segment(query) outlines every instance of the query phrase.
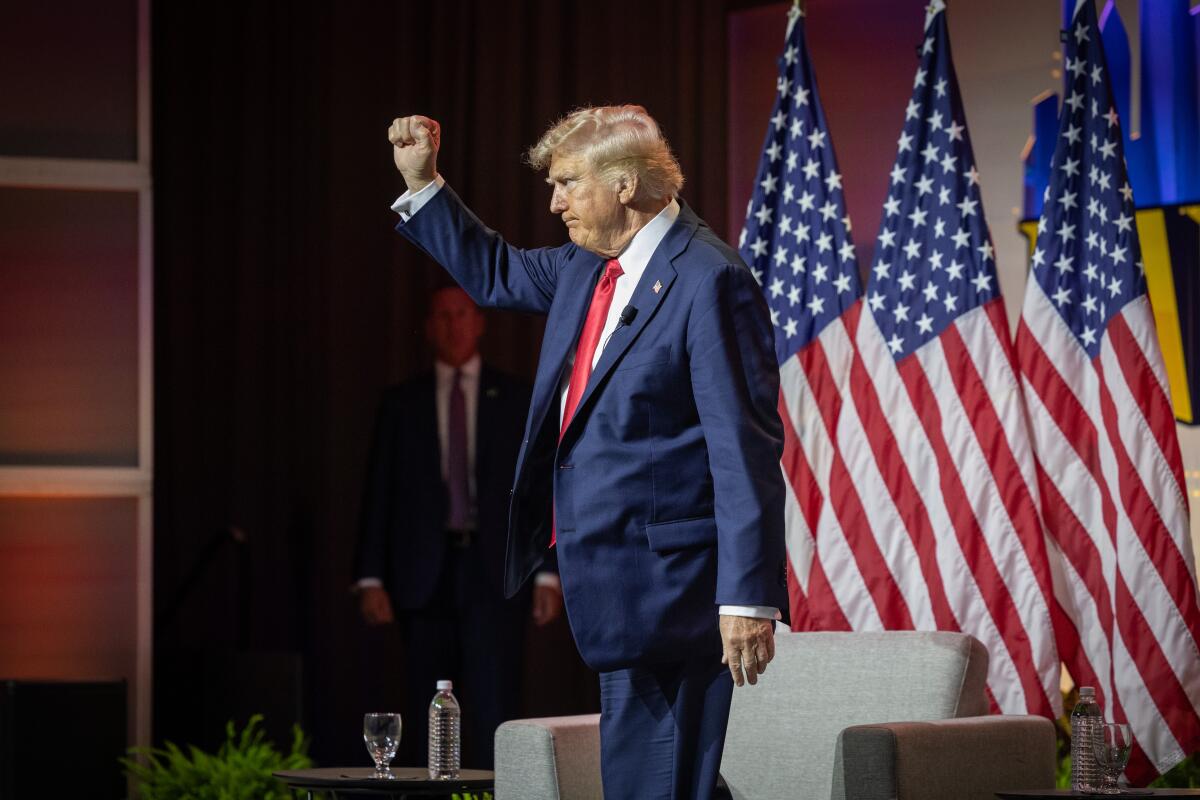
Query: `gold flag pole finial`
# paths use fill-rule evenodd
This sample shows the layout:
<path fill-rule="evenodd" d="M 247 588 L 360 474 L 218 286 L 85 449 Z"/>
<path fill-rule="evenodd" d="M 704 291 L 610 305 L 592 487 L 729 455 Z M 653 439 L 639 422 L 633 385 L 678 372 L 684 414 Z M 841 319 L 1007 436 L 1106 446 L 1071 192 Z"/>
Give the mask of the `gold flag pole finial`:
<path fill-rule="evenodd" d="M 806 0 L 792 0 L 792 5 L 788 12 L 787 19 L 787 27 L 785 39 L 790 37 L 796 21 L 800 18 L 806 16 Z"/>

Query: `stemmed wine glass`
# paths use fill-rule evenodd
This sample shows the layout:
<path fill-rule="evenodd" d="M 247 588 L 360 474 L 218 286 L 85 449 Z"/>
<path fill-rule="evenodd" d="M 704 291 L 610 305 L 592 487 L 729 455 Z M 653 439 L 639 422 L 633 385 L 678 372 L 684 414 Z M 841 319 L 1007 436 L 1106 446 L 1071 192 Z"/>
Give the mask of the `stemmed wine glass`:
<path fill-rule="evenodd" d="M 1125 767 L 1130 755 L 1132 741 L 1129 725 L 1122 723 L 1104 723 L 1099 729 L 1093 743 L 1094 754 L 1098 765 L 1104 773 L 1104 784 L 1097 790 L 1104 794 L 1120 794 L 1121 790 L 1118 785 L 1118 778 Z"/>
<path fill-rule="evenodd" d="M 397 713 L 368 713 L 364 715 L 363 730 L 363 738 L 369 753 L 375 762 L 375 778 L 392 778 L 390 764 L 396 753 L 401 738 L 401 716 Z"/>

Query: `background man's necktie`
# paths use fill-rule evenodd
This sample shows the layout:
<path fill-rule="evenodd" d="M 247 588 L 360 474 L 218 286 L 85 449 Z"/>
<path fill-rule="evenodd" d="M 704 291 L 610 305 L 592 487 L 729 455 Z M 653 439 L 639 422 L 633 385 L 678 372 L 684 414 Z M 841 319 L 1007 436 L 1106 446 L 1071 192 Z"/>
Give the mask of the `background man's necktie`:
<path fill-rule="evenodd" d="M 467 530 L 470 526 L 470 504 L 468 474 L 467 437 L 465 398 L 461 385 L 461 370 L 455 370 L 449 397 L 447 448 L 447 483 L 449 506 L 446 527 L 452 530 Z"/>
<path fill-rule="evenodd" d="M 594 357 L 611 305 L 616 283 L 623 271 L 617 259 L 611 259 L 606 264 L 605 272 L 595 289 L 584 325 L 578 342 L 560 428 L 560 440 L 576 410 L 590 377 Z M 556 524 L 552 527 L 551 546 L 556 542 Z"/>

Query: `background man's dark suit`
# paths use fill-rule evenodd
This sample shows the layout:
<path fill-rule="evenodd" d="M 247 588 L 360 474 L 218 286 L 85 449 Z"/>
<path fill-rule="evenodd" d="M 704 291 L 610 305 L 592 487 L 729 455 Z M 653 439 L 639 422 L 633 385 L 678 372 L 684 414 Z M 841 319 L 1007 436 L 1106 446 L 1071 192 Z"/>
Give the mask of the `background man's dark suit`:
<path fill-rule="evenodd" d="M 474 474 L 477 524 L 467 543 L 447 535 L 448 496 L 442 474 L 435 373 L 431 371 L 387 390 L 379 409 L 369 461 L 355 579 L 381 578 L 402 638 L 405 674 L 402 742 L 399 763 L 424 764 L 426 755 L 426 710 L 438 679 L 454 679 L 456 694 L 463 706 L 464 766 L 491 767 L 494 727 L 515 715 L 520 690 L 521 658 L 532 590 L 528 587 L 509 601 L 503 598 L 503 573 L 509 492 L 530 394 L 527 384 L 484 365 L 480 366 L 476 412 Z"/>
<path fill-rule="evenodd" d="M 375 426 L 364 500 L 362 538 L 356 562 L 356 577 L 382 576 L 396 611 L 426 608 L 430 604 L 451 551 L 442 532 L 447 511 L 446 490 L 438 467 L 440 456 L 433 372 L 428 372 L 387 390 L 382 401 Z M 477 540 L 469 547 L 470 564 L 463 577 L 470 580 L 466 597 L 482 594 L 502 599 L 509 494 L 530 396 L 530 388 L 518 379 L 484 365 L 481 370 L 476 435 L 475 477 L 478 514 Z"/>

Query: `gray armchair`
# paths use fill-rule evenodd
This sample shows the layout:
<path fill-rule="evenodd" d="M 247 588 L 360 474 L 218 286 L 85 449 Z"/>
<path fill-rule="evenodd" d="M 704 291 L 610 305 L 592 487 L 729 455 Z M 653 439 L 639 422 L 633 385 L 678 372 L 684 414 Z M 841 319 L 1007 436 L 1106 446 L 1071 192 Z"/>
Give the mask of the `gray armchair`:
<path fill-rule="evenodd" d="M 782 633 L 777 634 L 777 657 L 755 687 L 735 689 L 721 773 L 734 800 L 765 798 L 822 798 L 856 800 L 927 798 L 934 800 L 991 800 L 996 790 L 1050 788 L 1055 784 L 1055 737 L 1053 723 L 1041 717 L 989 716 L 984 690 L 988 656 L 982 644 L 965 634 L 913 632 L 863 633 Z M 496 796 L 498 800 L 597 800 L 602 797 L 599 763 L 598 715 L 514 721 L 502 725 L 496 733 Z"/>

